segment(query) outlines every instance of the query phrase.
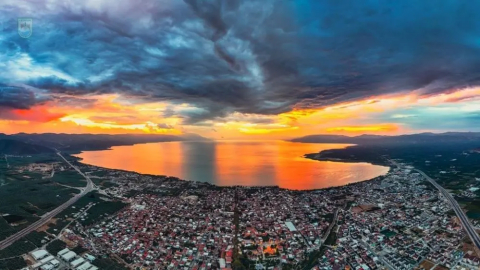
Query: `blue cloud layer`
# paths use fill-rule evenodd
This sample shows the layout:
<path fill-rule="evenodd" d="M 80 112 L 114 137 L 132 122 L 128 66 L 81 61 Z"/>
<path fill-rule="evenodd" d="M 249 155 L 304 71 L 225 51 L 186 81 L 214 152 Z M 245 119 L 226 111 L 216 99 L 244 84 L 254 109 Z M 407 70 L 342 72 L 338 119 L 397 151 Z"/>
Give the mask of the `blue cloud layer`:
<path fill-rule="evenodd" d="M 0 34 L 0 106 L 26 108 L 45 100 L 45 94 L 65 93 L 74 96 L 116 92 L 129 96 L 150 101 L 169 101 L 175 103 L 190 103 L 201 109 L 183 113 L 187 123 L 197 123 L 233 112 L 271 114 L 288 111 L 294 107 L 311 108 L 383 94 L 419 90 L 426 95 L 479 84 L 480 48 L 480 20 L 476 17 L 480 10 L 480 2 L 448 0 L 432 1 L 384 1 L 298 0 L 294 1 L 272 0 L 197 0 L 173 1 L 169 0 L 115 1 L 8 1 L 0 3 L 0 19 L 3 30 Z M 19 38 L 15 19 L 28 16 L 34 17 L 33 36 L 28 39 Z M 12 94 L 11 87 L 19 88 L 18 94 Z"/>

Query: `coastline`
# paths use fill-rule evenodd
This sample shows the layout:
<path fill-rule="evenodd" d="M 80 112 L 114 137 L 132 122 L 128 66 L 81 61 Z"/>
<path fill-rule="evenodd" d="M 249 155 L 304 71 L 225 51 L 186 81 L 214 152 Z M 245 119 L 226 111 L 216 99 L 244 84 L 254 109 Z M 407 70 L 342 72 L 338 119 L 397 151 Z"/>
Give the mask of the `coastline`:
<path fill-rule="evenodd" d="M 304 157 L 305 158 L 318 161 L 340 162 L 347 163 L 365 163 L 373 165 L 380 166 L 388 167 L 392 170 L 392 165 L 391 165 L 386 162 L 385 163 L 376 161 L 370 161 L 364 160 L 366 161 L 352 159 L 338 158 L 328 157 L 322 156 L 322 152 L 318 153 L 315 153 L 305 154 Z"/>
<path fill-rule="evenodd" d="M 151 174 L 141 173 L 134 171 L 120 169 L 116 169 L 104 167 L 83 162 L 83 158 L 75 156 L 73 156 L 77 154 L 68 154 L 69 157 L 73 158 L 77 162 L 83 165 L 98 168 L 104 170 L 108 170 L 120 172 L 131 173 L 137 174 L 142 176 L 157 177 L 164 178 L 172 180 L 182 181 L 199 184 L 206 185 L 217 188 L 225 189 L 232 188 L 260 189 L 280 189 L 289 191 L 300 192 L 312 192 L 322 190 L 327 190 L 349 186 L 362 183 L 369 181 L 373 181 L 385 176 L 393 169 L 392 165 L 387 164 L 383 164 L 365 161 L 347 160 L 338 159 L 334 158 L 323 158 L 316 157 L 324 151 L 318 153 L 314 153 L 306 154 L 302 157 L 308 159 L 319 161 L 333 162 L 354 163 L 364 163 L 372 165 L 379 166 L 388 167 L 388 171 L 385 173 L 372 178 L 367 179 L 345 184 L 346 185 L 330 186 L 321 188 L 309 189 L 292 189 L 283 187 L 276 185 L 254 186 L 234 185 L 224 186 L 218 185 L 208 182 L 192 180 L 188 180 L 180 178 L 176 176 Z"/>

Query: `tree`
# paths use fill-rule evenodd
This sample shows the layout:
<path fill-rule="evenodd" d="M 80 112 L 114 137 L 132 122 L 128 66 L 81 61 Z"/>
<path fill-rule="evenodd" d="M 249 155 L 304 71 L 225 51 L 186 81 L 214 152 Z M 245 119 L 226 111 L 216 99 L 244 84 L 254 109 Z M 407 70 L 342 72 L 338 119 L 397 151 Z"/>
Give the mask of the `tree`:
<path fill-rule="evenodd" d="M 246 270 L 246 268 L 239 260 L 235 260 L 232 265 L 233 266 L 233 270 Z"/>

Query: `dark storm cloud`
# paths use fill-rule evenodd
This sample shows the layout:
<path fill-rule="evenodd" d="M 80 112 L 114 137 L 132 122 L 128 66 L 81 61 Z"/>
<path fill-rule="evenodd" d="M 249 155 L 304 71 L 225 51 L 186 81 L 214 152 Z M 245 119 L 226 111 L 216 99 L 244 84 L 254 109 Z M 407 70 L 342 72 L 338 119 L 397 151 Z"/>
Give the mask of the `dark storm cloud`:
<path fill-rule="evenodd" d="M 0 108 L 5 107 L 3 108 L 18 109 L 26 109 L 37 103 L 37 99 L 35 97 L 34 93 L 24 88 L 20 87 L 4 85 L 0 84 Z"/>
<path fill-rule="evenodd" d="M 356 1 L 260 0 L 238 1 L 207 0 L 163 1 L 144 0 L 140 1 L 126 1 L 120 5 L 114 1 L 91 1 L 84 4 L 36 1 L 17 5 L 13 2 L 0 5 L 5 30 L 0 36 L 1 62 L 29 66 L 26 72 L 13 72 L 10 66 L 1 65 L 0 82 L 7 84 L 20 83 L 55 94 L 82 95 L 116 92 L 150 101 L 169 101 L 175 103 L 188 103 L 198 108 L 174 114 L 185 119 L 185 123 L 192 124 L 225 116 L 232 112 L 267 114 L 276 114 L 296 108 L 316 108 L 336 103 L 379 95 L 417 90 L 425 96 L 479 84 L 478 68 L 480 64 L 480 22 L 477 15 L 480 11 L 480 2 L 448 0 L 432 1 Z M 27 108 L 35 103 L 32 93 L 7 91 L 0 96 L 0 106 Z M 16 15 L 31 14 L 34 19 L 34 33 L 29 40 L 21 39 L 16 32 Z"/>
<path fill-rule="evenodd" d="M 93 108 L 96 102 L 96 100 L 94 99 L 90 99 L 80 98 L 72 96 L 55 96 L 51 99 L 55 104 L 55 106 L 61 107 L 76 108 L 80 108 L 84 109 L 89 108 Z"/>

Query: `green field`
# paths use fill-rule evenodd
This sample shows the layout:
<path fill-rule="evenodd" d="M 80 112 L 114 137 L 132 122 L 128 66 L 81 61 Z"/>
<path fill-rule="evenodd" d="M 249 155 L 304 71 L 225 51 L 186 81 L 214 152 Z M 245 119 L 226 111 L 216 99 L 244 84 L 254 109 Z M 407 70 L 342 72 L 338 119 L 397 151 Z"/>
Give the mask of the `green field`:
<path fill-rule="evenodd" d="M 73 170 L 71 170 L 56 172 L 54 176 L 51 180 L 57 183 L 68 186 L 75 187 L 84 187 L 88 184 L 87 183 L 84 177 L 82 176 L 76 171 L 72 169 Z"/>
<path fill-rule="evenodd" d="M 46 247 L 46 249 L 50 254 L 55 255 L 60 251 L 67 247 L 67 245 L 66 243 L 62 241 L 57 239 L 49 243 Z"/>
<path fill-rule="evenodd" d="M 12 258 L 3 260 L 0 260 L 0 270 L 15 270 L 20 269 L 27 266 L 27 265 L 24 259 L 20 257 L 16 257 Z"/>
<path fill-rule="evenodd" d="M 37 246 L 36 246 L 25 238 L 22 238 L 3 250 L 0 250 L 0 259 L 2 259 L 16 257 L 29 252 L 37 248 Z"/>
<path fill-rule="evenodd" d="M 469 218 L 480 220 L 480 199 L 477 199 L 469 201 L 465 207 L 465 208 L 467 211 L 467 213 L 466 213 Z"/>
<path fill-rule="evenodd" d="M 103 217 L 105 217 L 119 211 L 127 205 L 125 203 L 117 201 L 104 201 L 98 203 L 92 207 L 87 211 L 88 214 L 85 220 L 81 220 L 80 223 L 85 226 L 88 226 L 93 224 L 97 222 Z"/>
<path fill-rule="evenodd" d="M 42 179 L 42 175 L 36 173 L 24 172 L 18 172 L 19 166 L 23 166 L 31 162 L 60 161 L 53 156 L 49 155 L 40 155 L 27 158 L 7 158 L 10 166 L 8 168 L 5 159 L 0 159 L 0 199 L 1 197 L 0 212 L 0 240 L 26 227 L 33 222 L 39 219 L 40 216 L 54 209 L 71 198 L 75 194 L 79 194 L 79 190 L 59 185 L 50 179 Z"/>
<path fill-rule="evenodd" d="M 112 259 L 108 258 L 97 258 L 92 264 L 100 268 L 100 269 L 109 270 L 127 270 L 130 269 Z"/>
<path fill-rule="evenodd" d="M 10 165 L 10 166 L 14 167 L 15 166 L 21 166 L 33 163 L 45 163 L 58 162 L 60 161 L 59 157 L 55 154 L 37 154 L 39 155 L 34 155 L 22 157 L 8 157 L 8 161 Z M 2 157 L 3 162 L 5 161 Z"/>

